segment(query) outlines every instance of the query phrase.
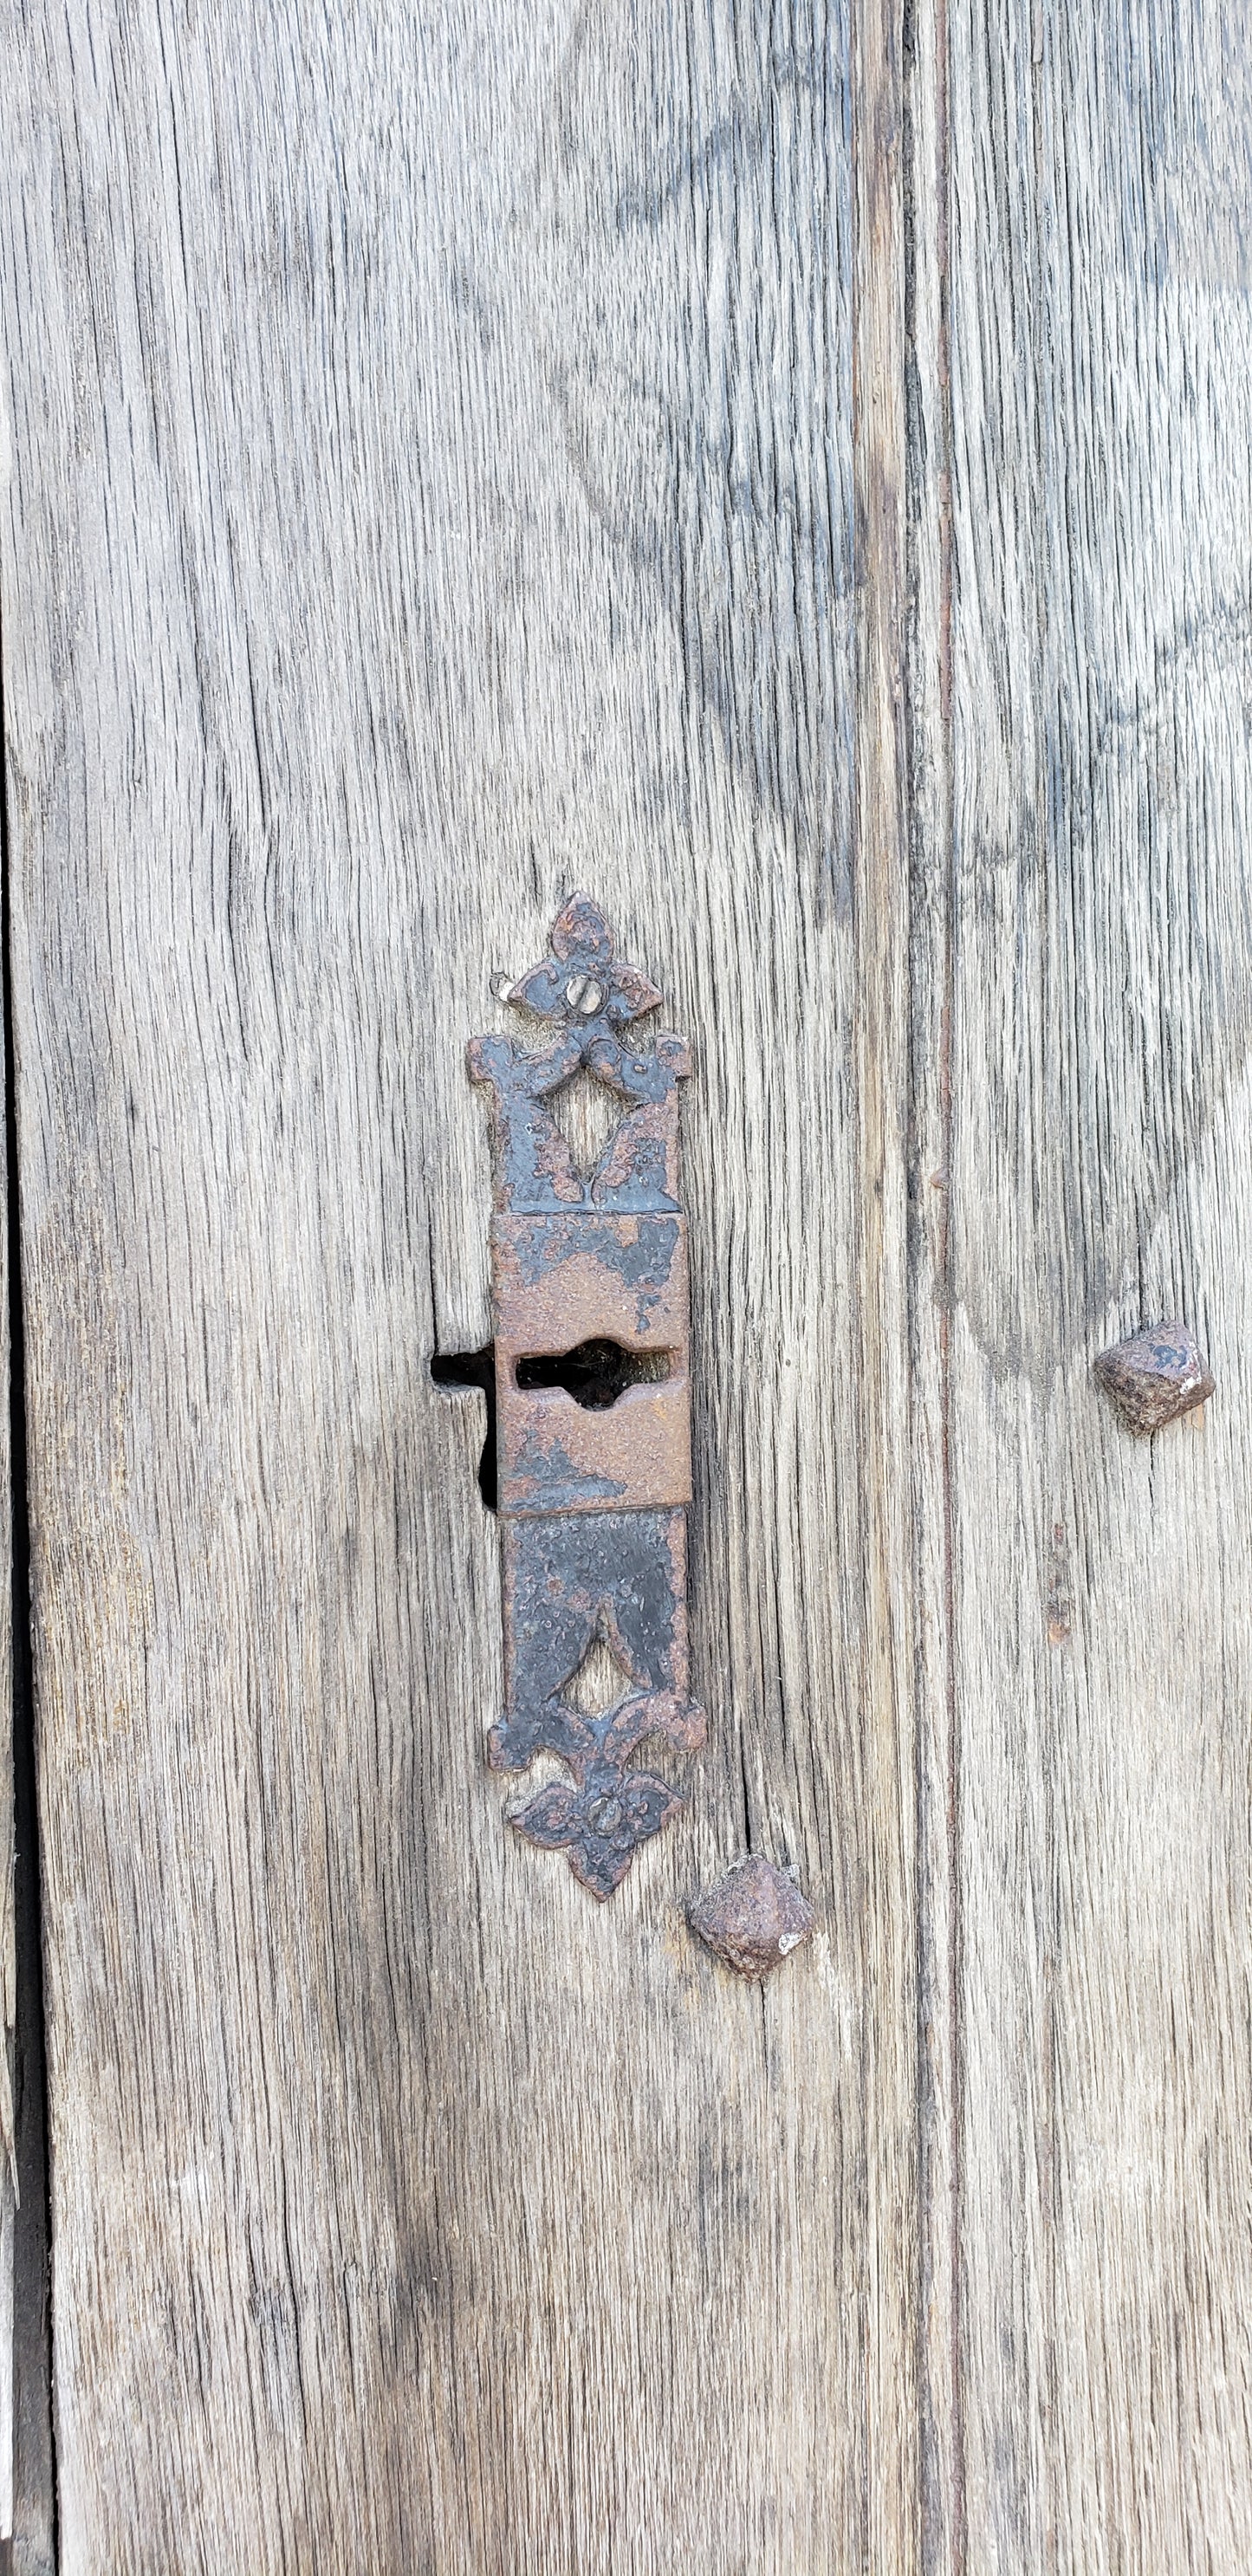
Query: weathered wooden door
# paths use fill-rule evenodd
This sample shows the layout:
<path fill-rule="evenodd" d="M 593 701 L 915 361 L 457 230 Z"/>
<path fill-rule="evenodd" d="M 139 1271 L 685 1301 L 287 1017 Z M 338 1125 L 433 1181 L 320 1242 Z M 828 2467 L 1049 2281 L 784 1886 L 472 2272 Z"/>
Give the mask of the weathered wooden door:
<path fill-rule="evenodd" d="M 1246 28 L 1224 0 L 928 0 L 741 8 L 732 0 L 237 1 L 10 0 L 3 233 L 9 461 L 2 541 L 19 1655 L 28 1575 L 35 1735 L 18 1692 L 20 1990 L 13 2564 L 79 2576 L 677 2576 L 1242 2575 L 1252 2561 L 1248 1727 L 1252 1696 L 1252 981 L 1252 84 Z M 682 1812 L 604 1905 L 510 1831 L 483 1739 L 502 1702 L 499 1530 L 479 1491 L 483 1398 L 432 1382 L 431 1361 L 489 1340 L 487 1141 L 463 1053 L 574 887 L 592 890 L 694 1044 L 684 1117 L 695 1363 L 692 1662 L 711 1728 Z M 796 1868 L 820 1929 L 766 1985 L 739 1983 L 692 1940 L 684 1906 L 745 1847 Z M 1090 1379 L 1101 1345 L 1178 1312 L 1210 1351 L 1217 1398 L 1154 1440 L 1132 1440 Z M 45 2034 L 52 2302 L 42 2341 L 39 2034 Z"/>

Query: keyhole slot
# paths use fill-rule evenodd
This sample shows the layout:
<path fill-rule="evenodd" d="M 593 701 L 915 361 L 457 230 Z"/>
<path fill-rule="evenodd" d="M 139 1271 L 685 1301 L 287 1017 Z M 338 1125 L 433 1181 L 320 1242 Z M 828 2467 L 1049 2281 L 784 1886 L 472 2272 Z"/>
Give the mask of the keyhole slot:
<path fill-rule="evenodd" d="M 670 1373 L 670 1352 L 630 1352 L 610 1339 L 588 1339 L 564 1353 L 524 1355 L 516 1361 L 515 1382 L 521 1392 L 560 1388 L 584 1409 L 608 1409 L 633 1385 L 666 1381 Z"/>
<path fill-rule="evenodd" d="M 485 1436 L 479 1464 L 478 1481 L 483 1503 L 490 1512 L 496 1512 L 498 1479 L 495 1352 L 493 1342 L 476 1351 L 433 1355 L 430 1364 L 431 1379 L 436 1386 L 454 1392 L 479 1391 L 484 1395 L 486 1412 Z"/>

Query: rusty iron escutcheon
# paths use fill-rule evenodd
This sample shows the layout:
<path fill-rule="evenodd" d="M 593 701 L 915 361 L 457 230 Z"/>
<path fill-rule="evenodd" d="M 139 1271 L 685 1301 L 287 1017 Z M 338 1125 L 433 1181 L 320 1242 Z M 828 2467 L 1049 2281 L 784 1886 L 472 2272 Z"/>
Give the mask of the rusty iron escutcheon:
<path fill-rule="evenodd" d="M 551 927 L 551 955 L 509 987 L 503 999 L 547 1025 L 547 1042 L 535 1050 L 501 1034 L 475 1037 L 467 1049 L 470 1077 L 490 1092 L 495 1211 L 491 1228 L 499 1504 L 504 1549 L 505 1711 L 487 1739 L 493 1767 L 521 1771 L 545 1751 L 557 1755 L 573 1778 L 545 1786 L 509 1820 L 534 1845 L 565 1849 L 573 1873 L 602 1900 L 622 1882 L 638 1846 L 661 1829 L 683 1801 L 673 1785 L 633 1759 L 649 1736 L 688 1752 L 705 1742 L 705 1715 L 687 1694 L 686 1509 L 691 1494 L 687 1226 L 679 1204 L 678 1084 L 690 1071 L 686 1042 L 669 1032 L 646 1044 L 630 1028 L 663 998 L 641 971 L 619 956 L 603 914 L 588 894 L 574 894 Z M 550 1106 L 557 1092 L 584 1073 L 614 1096 L 621 1119 L 591 1172 L 582 1174 Z M 569 1693 L 592 1647 L 607 1647 L 623 1677 L 618 1700 L 592 1716 Z M 577 1394 L 579 1353 L 598 1353 L 601 1379 L 592 1397 Z"/>

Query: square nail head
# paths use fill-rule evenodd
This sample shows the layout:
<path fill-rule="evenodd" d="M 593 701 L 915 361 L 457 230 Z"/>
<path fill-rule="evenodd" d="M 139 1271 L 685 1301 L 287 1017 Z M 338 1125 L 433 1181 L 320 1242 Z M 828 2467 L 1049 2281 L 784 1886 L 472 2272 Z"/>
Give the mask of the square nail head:
<path fill-rule="evenodd" d="M 1152 1434 L 1206 1400 L 1214 1391 L 1214 1381 L 1205 1358 L 1187 1327 L 1177 1318 L 1145 1330 L 1100 1353 L 1094 1363 L 1094 1373 L 1110 1397 L 1127 1428 L 1138 1434 Z"/>
<path fill-rule="evenodd" d="M 737 1860 L 716 1887 L 703 1893 L 688 1909 L 689 1924 L 700 1939 L 733 1973 L 745 1978 L 764 1979 L 811 1936 L 816 1917 L 790 1875 L 759 1855 Z"/>

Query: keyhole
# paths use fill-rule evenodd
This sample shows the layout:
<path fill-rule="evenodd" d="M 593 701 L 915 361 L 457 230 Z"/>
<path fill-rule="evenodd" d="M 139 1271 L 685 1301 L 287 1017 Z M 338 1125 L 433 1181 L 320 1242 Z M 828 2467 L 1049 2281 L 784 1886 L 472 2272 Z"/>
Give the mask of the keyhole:
<path fill-rule="evenodd" d="M 669 1376 L 670 1356 L 667 1352 L 630 1353 L 611 1339 L 590 1339 L 562 1354 L 534 1354 L 517 1359 L 516 1383 L 520 1391 L 561 1388 L 585 1409 L 608 1409 L 629 1387 L 641 1383 L 662 1381 Z"/>
<path fill-rule="evenodd" d="M 525 1355 L 516 1362 L 515 1381 L 520 1391 L 561 1388 L 585 1409 L 609 1409 L 631 1385 L 664 1381 L 669 1376 L 671 1356 L 668 1352 L 631 1353 L 610 1339 L 591 1339 L 564 1353 Z M 433 1356 L 429 1365 L 433 1384 L 450 1392 L 480 1391 L 485 1401 L 485 1434 L 478 1472 L 479 1489 L 486 1509 L 496 1512 L 498 1475 L 495 1355 L 494 1342 L 478 1350 Z"/>

